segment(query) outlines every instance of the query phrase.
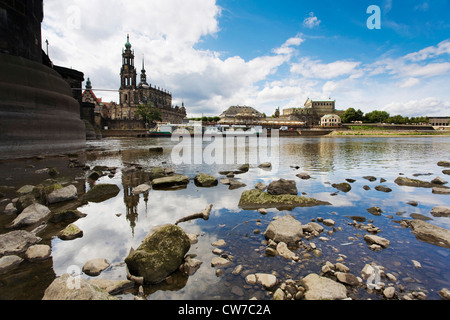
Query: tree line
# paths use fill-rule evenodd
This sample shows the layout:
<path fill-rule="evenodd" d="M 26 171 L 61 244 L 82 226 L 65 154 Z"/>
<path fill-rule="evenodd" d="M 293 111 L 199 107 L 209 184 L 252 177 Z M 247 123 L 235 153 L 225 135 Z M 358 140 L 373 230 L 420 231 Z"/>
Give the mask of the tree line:
<path fill-rule="evenodd" d="M 341 117 L 342 123 L 352 123 L 356 122 L 369 123 L 409 124 L 429 124 L 429 117 L 406 117 L 399 115 L 391 116 L 388 112 L 384 111 L 380 111 L 376 110 L 365 114 L 360 110 L 356 110 L 353 108 L 348 108 L 345 112 Z"/>

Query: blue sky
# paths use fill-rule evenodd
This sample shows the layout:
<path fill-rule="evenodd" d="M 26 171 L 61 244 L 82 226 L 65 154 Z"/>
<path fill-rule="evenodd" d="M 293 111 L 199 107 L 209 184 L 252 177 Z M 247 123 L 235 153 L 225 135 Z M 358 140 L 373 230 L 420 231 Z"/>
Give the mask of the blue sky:
<path fill-rule="evenodd" d="M 144 53 L 149 81 L 172 92 L 175 105 L 185 101 L 189 116 L 218 115 L 232 105 L 249 105 L 269 115 L 277 108 L 302 107 L 307 98 L 332 98 L 337 100 L 337 107 L 344 110 L 353 107 L 368 112 L 376 109 L 409 116 L 432 115 L 450 116 L 450 94 L 447 89 L 450 78 L 450 21 L 447 17 L 450 7 L 449 0 L 339 0 L 302 1 L 236 0 L 154 0 L 106 1 L 73 0 L 69 7 L 59 0 L 44 0 L 45 14 L 42 38 L 50 40 L 50 56 L 55 63 L 75 68 L 89 76 L 97 89 L 118 89 L 121 53 L 128 32 L 139 66 Z M 377 5 L 381 11 L 381 29 L 369 30 L 366 22 L 371 15 L 366 12 L 370 5 Z M 97 94 L 105 101 L 118 101 L 118 93 L 98 90 Z"/>

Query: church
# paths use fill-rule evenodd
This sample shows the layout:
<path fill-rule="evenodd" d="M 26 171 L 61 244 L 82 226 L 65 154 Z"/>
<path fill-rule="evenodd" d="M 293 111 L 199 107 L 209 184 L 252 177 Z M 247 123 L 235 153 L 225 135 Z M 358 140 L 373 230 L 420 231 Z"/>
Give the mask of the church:
<path fill-rule="evenodd" d="M 144 57 L 142 61 L 142 69 L 140 75 L 140 83 L 137 82 L 138 73 L 135 65 L 135 54 L 128 35 L 125 47 L 122 51 L 122 65 L 120 73 L 119 103 L 102 104 L 103 106 L 96 106 L 96 113 L 101 113 L 102 119 L 139 122 L 140 118 L 136 113 L 138 106 L 150 104 L 158 109 L 161 115 L 162 122 L 175 124 L 182 123 L 187 115 L 186 110 L 183 103 L 182 107 L 176 106 L 172 106 L 172 94 L 166 90 L 147 83 L 147 78 Z M 88 93 L 92 91 L 90 86 L 86 91 Z M 106 106 L 108 113 L 103 110 Z M 84 95 L 86 99 L 88 95 Z"/>

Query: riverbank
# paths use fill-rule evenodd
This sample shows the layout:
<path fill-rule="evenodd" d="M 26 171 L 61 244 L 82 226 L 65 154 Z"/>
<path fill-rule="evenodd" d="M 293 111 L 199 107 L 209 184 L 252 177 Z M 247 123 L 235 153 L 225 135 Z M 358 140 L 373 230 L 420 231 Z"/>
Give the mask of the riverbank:
<path fill-rule="evenodd" d="M 445 136 L 450 137 L 450 130 L 446 131 L 416 131 L 406 130 L 408 131 L 388 130 L 371 129 L 369 130 L 337 130 L 332 132 L 329 136 L 394 136 L 392 137 L 399 136 Z"/>

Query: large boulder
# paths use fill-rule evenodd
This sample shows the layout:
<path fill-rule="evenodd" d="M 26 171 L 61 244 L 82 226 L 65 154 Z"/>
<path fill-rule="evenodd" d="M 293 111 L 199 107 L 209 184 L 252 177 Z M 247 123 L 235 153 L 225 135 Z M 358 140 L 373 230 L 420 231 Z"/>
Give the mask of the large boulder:
<path fill-rule="evenodd" d="M 295 246 L 303 237 L 303 229 L 302 224 L 291 215 L 287 215 L 270 223 L 267 229 L 264 234 L 267 239 L 270 239 L 276 242 L 283 242 L 289 245 Z"/>
<path fill-rule="evenodd" d="M 132 250 L 125 260 L 129 271 L 132 276 L 139 277 L 143 277 L 145 283 L 152 284 L 160 283 L 162 281 L 178 269 L 183 262 L 185 256 L 190 248 L 190 243 L 189 238 L 186 234 L 180 227 L 173 225 L 164 225 L 152 229 L 137 250 Z"/>
<path fill-rule="evenodd" d="M 189 177 L 182 175 L 176 174 L 171 176 L 160 178 L 154 179 L 152 182 L 153 187 L 155 190 L 168 189 L 178 188 L 182 188 L 186 187 L 189 183 Z"/>
<path fill-rule="evenodd" d="M 272 195 L 268 193 L 258 190 L 255 189 L 251 190 L 247 190 L 242 193 L 241 198 L 239 203 L 239 207 L 245 210 L 252 210 L 264 208 L 292 209 L 298 207 L 311 207 L 325 205 L 331 205 L 330 203 L 311 198 L 304 197 L 293 195 Z"/>
<path fill-rule="evenodd" d="M 41 241 L 42 239 L 27 231 L 21 230 L 13 231 L 6 234 L 0 235 L 0 256 L 9 255 L 13 255 L 18 254 L 24 252 L 31 246 Z"/>
<path fill-rule="evenodd" d="M 434 207 L 431 212 L 431 214 L 435 217 L 450 217 L 450 206 L 437 206 L 439 207 Z"/>
<path fill-rule="evenodd" d="M 96 203 L 99 203 L 115 197 L 119 194 L 120 190 L 120 189 L 117 185 L 113 184 L 99 184 L 90 189 L 85 195 L 81 196 L 83 201 L 88 201 Z"/>
<path fill-rule="evenodd" d="M 443 247 L 450 248 L 450 230 L 445 229 L 431 224 L 427 222 L 420 220 L 413 220 L 409 222 L 413 234 L 417 237 L 416 238 L 422 241 Z"/>
<path fill-rule="evenodd" d="M 294 196 L 298 195 L 298 190 L 295 181 L 291 180 L 280 179 L 280 180 L 272 182 L 269 186 L 267 190 L 267 192 L 271 195 L 294 195 Z"/>
<path fill-rule="evenodd" d="M 115 300 L 117 299 L 109 294 L 109 293 L 90 282 L 87 281 L 78 276 L 73 277 L 68 274 L 65 274 L 60 277 L 56 278 L 52 283 L 45 291 L 44 296 L 42 300 L 55 300 L 59 301 L 66 300 L 83 300 Z"/>
<path fill-rule="evenodd" d="M 24 209 L 20 215 L 7 227 L 12 228 L 17 228 L 29 226 L 45 220 L 51 215 L 51 210 L 45 206 L 35 203 Z"/>
<path fill-rule="evenodd" d="M 64 188 L 56 190 L 51 193 L 47 196 L 47 200 L 49 204 L 53 204 L 67 201 L 74 200 L 78 198 L 78 194 L 77 189 L 74 185 L 71 185 Z"/>
<path fill-rule="evenodd" d="M 304 296 L 306 300 L 342 300 L 347 298 L 347 290 L 344 285 L 332 280 L 328 278 L 322 277 L 316 274 L 311 274 L 303 278 L 302 282 L 306 290 Z"/>

